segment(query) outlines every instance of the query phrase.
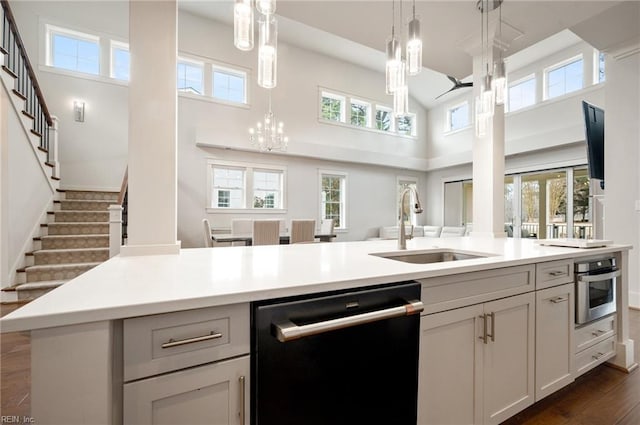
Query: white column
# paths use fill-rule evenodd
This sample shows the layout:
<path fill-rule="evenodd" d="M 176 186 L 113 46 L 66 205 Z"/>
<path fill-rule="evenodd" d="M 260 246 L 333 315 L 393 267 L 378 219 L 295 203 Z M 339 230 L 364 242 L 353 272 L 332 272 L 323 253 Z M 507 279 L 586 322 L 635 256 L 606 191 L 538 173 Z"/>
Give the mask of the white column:
<path fill-rule="evenodd" d="M 181 245 L 177 240 L 177 93 L 176 89 L 177 43 L 177 0 L 157 1 L 130 1 L 129 16 L 129 40 L 131 75 L 129 86 L 129 151 L 128 244 L 120 250 L 122 255 L 178 254 Z"/>
<path fill-rule="evenodd" d="M 59 145 L 58 147 L 59 140 L 58 135 L 59 125 L 59 121 L 56 116 L 52 116 L 52 125 L 49 129 L 49 160 L 54 166 L 52 176 L 56 177 L 60 177 L 59 163 L 58 159 L 59 155 Z"/>
<path fill-rule="evenodd" d="M 495 106 L 495 112 L 492 118 L 488 121 L 485 136 L 479 137 L 474 131 L 473 152 L 473 227 L 472 236 L 491 237 L 507 237 L 504 228 L 504 171 L 505 167 L 504 152 L 505 139 L 504 124 L 504 106 Z M 486 73 L 486 69 L 482 64 L 481 55 L 475 55 L 473 62 L 473 84 L 474 99 L 479 95 L 483 77 Z M 489 63 L 492 64 L 492 53 L 489 57 Z"/>
<path fill-rule="evenodd" d="M 109 213 L 109 258 L 113 257 L 119 254 L 121 249 L 122 243 L 122 215 L 123 207 L 120 205 L 111 205 L 108 207 Z"/>

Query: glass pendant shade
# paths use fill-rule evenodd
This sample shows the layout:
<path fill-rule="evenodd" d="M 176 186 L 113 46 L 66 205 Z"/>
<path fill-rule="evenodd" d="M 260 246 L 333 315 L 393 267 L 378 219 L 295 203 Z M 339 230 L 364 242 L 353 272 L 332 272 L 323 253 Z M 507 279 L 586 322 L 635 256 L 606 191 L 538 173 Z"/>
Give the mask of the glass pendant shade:
<path fill-rule="evenodd" d="M 260 16 L 259 23 L 259 40 L 258 63 L 258 83 L 261 87 L 269 89 L 276 87 L 277 83 L 277 22 L 273 15 Z"/>
<path fill-rule="evenodd" d="M 489 116 L 483 112 L 483 107 L 482 96 L 477 96 L 475 100 L 475 130 L 476 136 L 481 138 L 485 136 L 488 123 Z"/>
<path fill-rule="evenodd" d="M 397 87 L 393 94 L 393 103 L 394 115 L 399 118 L 408 114 L 408 87 L 405 83 L 405 85 Z"/>
<path fill-rule="evenodd" d="M 492 79 L 492 89 L 495 95 L 495 101 L 496 105 L 503 105 L 505 102 L 507 86 L 507 82 L 505 64 L 504 60 L 502 58 L 497 61 L 494 64 L 493 74 Z"/>
<path fill-rule="evenodd" d="M 483 78 L 483 82 L 481 86 L 481 104 L 482 110 L 484 114 L 489 116 L 493 116 L 494 112 L 494 108 L 495 102 L 494 92 L 492 89 L 492 76 L 488 74 Z"/>
<path fill-rule="evenodd" d="M 397 87 L 403 85 L 404 77 L 404 73 L 402 68 L 401 51 L 401 46 L 398 40 L 393 36 L 387 43 L 386 81 L 386 94 L 393 94 L 396 88 Z"/>
<path fill-rule="evenodd" d="M 254 43 L 254 20 L 253 11 L 250 0 L 235 0 L 234 9 L 234 44 L 239 50 L 248 51 L 253 49 Z"/>
<path fill-rule="evenodd" d="M 265 15 L 270 15 L 275 13 L 276 9 L 276 0 L 256 0 L 256 7 L 259 12 Z"/>
<path fill-rule="evenodd" d="M 409 22 L 408 29 L 407 56 L 407 70 L 409 75 L 415 75 L 419 74 L 422 68 L 422 42 L 420 34 L 420 23 L 419 19 L 415 17 Z"/>

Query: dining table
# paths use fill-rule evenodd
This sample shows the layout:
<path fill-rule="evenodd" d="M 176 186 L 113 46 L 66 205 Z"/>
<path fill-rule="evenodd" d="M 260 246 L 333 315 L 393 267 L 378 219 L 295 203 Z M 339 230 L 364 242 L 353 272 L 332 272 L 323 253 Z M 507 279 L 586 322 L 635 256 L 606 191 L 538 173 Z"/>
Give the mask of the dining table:
<path fill-rule="evenodd" d="M 214 242 L 243 242 L 247 247 L 252 245 L 252 233 L 239 233 L 235 234 L 231 233 L 222 233 L 220 234 L 212 234 L 211 236 Z M 317 233 L 313 236 L 317 239 L 322 242 L 329 242 L 336 237 L 336 234 L 322 233 Z M 289 244 L 290 240 L 290 233 L 280 233 L 280 244 Z"/>

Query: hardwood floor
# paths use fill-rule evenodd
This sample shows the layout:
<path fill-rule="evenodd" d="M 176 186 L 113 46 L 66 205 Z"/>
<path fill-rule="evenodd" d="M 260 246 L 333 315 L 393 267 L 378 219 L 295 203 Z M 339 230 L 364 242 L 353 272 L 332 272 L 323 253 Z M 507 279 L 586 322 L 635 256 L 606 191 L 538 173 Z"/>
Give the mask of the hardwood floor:
<path fill-rule="evenodd" d="M 573 383 L 505 422 L 502 425 L 640 425 L 640 368 L 630 374 L 605 366 L 600 366 L 580 377 Z M 30 332 L 25 332 L 0 334 L 0 382 L 1 415 L 30 416 Z M 630 310 L 630 338 L 635 340 L 635 358 L 640 360 L 640 310 Z M 0 315 L 3 316 L 16 309 L 19 305 L 0 305 Z"/>

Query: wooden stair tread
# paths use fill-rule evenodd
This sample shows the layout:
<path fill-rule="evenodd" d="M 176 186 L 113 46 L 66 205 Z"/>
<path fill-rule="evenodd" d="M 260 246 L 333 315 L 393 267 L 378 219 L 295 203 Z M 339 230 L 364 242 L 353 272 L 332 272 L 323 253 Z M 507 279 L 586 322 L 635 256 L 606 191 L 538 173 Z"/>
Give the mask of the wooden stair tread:
<path fill-rule="evenodd" d="M 26 271 L 33 271 L 33 272 L 46 269 L 57 269 L 62 270 L 70 268 L 95 267 L 103 262 L 87 262 L 85 263 L 73 263 L 57 264 L 35 265 L 26 267 Z"/>
<path fill-rule="evenodd" d="M 58 226 L 62 226 L 81 225 L 87 226 L 92 225 L 101 225 L 110 224 L 106 221 L 92 222 L 84 222 L 80 221 L 82 222 L 54 222 L 45 224 L 41 224 L 41 227 Z"/>
<path fill-rule="evenodd" d="M 74 253 L 79 252 L 77 253 L 86 252 L 108 252 L 110 248 L 106 247 L 90 247 L 86 248 L 72 248 L 50 249 L 44 249 L 35 251 L 32 255 L 46 253 Z"/>
<path fill-rule="evenodd" d="M 15 89 L 12 89 L 12 92 L 17 96 L 23 100 L 26 100 L 27 98 L 26 96 L 19 91 Z"/>
<path fill-rule="evenodd" d="M 33 120 L 34 119 L 35 119 L 34 115 L 32 115 L 32 114 L 28 112 L 23 110 L 22 113 L 24 115 L 29 118 Z"/>
<path fill-rule="evenodd" d="M 16 291 L 32 290 L 41 289 L 53 289 L 58 287 L 62 285 L 68 281 L 66 280 L 54 280 L 52 281 L 42 281 L 30 282 L 16 285 L 13 290 Z"/>
<path fill-rule="evenodd" d="M 107 238 L 110 236 L 107 234 L 82 234 L 80 235 L 48 235 L 42 236 L 38 238 L 39 240 L 48 239 L 55 239 L 53 238 L 61 239 L 82 238 Z"/>
<path fill-rule="evenodd" d="M 15 78 L 19 77 L 10 69 L 4 65 L 2 65 L 2 69 L 14 78 Z"/>

